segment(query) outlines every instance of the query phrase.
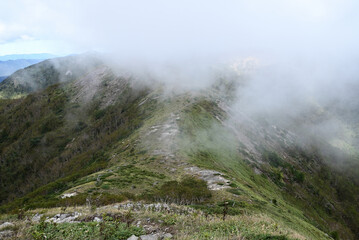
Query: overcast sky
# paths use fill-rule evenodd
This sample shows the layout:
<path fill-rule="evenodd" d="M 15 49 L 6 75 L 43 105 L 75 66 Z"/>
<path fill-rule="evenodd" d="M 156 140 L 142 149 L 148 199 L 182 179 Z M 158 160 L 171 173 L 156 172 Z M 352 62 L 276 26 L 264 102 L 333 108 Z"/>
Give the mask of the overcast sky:
<path fill-rule="evenodd" d="M 115 53 L 124 56 L 151 58 L 165 58 L 185 56 L 231 56 L 240 55 L 291 56 L 312 56 L 318 54 L 338 56 L 354 55 L 358 53 L 359 33 L 359 1 L 337 0 L 277 0 L 225 1 L 203 0 L 191 1 L 181 0 L 177 1 L 139 0 L 124 1 L 116 0 L 53 0 L 0 0 L 0 55 L 10 54 L 47 52 L 60 55 L 94 50 Z"/>

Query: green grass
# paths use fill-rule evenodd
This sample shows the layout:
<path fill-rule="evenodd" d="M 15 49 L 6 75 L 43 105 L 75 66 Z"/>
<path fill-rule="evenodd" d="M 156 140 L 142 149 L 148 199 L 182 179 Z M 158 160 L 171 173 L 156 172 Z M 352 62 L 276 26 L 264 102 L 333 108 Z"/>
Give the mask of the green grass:
<path fill-rule="evenodd" d="M 181 121 L 182 144 L 183 154 L 189 156 L 191 162 L 200 167 L 206 169 L 211 169 L 219 171 L 230 177 L 235 188 L 227 190 L 235 200 L 237 198 L 245 202 L 247 211 L 261 212 L 265 212 L 269 214 L 278 221 L 283 222 L 288 226 L 314 239 L 320 238 L 321 234 L 314 225 L 315 223 L 309 221 L 305 215 L 306 208 L 298 207 L 297 201 L 289 197 L 291 193 L 286 191 L 295 183 L 303 184 L 305 180 L 305 174 L 299 170 L 280 158 L 275 152 L 264 152 L 264 160 L 271 164 L 263 168 L 264 172 L 262 175 L 256 175 L 246 162 L 242 160 L 238 153 L 238 145 L 232 133 L 222 125 L 218 121 L 214 116 L 221 116 L 221 113 L 214 103 L 210 103 L 206 101 L 200 101 L 190 107 L 185 112 L 185 116 Z M 228 200 L 228 195 L 218 195 L 219 199 Z M 244 211 L 234 207 L 233 211 L 239 214 Z M 212 211 L 220 212 L 221 208 L 212 208 Z M 312 211 L 311 214 L 319 214 Z"/>
<path fill-rule="evenodd" d="M 161 201 L 170 203 L 187 204 L 191 204 L 200 203 L 204 202 L 212 197 L 212 193 L 207 187 L 207 183 L 203 180 L 192 177 L 186 177 L 179 182 L 173 181 L 165 182 L 158 191 L 155 191 L 151 198 L 156 201 Z"/>
<path fill-rule="evenodd" d="M 41 222 L 37 224 L 29 229 L 29 234 L 32 238 L 37 240 L 44 239 L 61 239 L 65 240 L 82 239 L 106 239 L 111 240 L 126 239 L 133 235 L 141 235 L 145 233 L 143 229 L 138 227 L 133 226 L 127 227 L 125 223 L 120 222 L 111 220 L 106 221 L 101 223 L 93 222 L 69 223 L 63 223 L 59 224 L 53 223 Z"/>
<path fill-rule="evenodd" d="M 52 239 L 114 239 L 112 238 L 121 239 L 126 238 L 133 234 L 138 235 L 145 234 L 141 226 L 149 224 L 154 228 L 163 231 L 170 231 L 176 239 L 182 240 L 187 239 L 227 239 L 230 237 L 237 239 L 304 239 L 303 235 L 289 228 L 285 225 L 272 219 L 264 214 L 249 214 L 245 213 L 237 215 L 232 215 L 228 216 L 223 221 L 222 214 L 210 213 L 199 210 L 194 210 L 189 207 L 180 205 L 170 204 L 170 212 L 165 208 L 149 208 L 147 207 L 137 208 L 131 211 L 129 217 L 129 211 L 125 209 L 121 209 L 111 205 L 104 208 L 95 208 L 79 207 L 75 208 L 71 207 L 61 211 L 69 212 L 78 211 L 82 213 L 81 219 L 86 221 L 81 223 L 67 223 L 59 224 L 47 223 L 43 221 L 46 217 L 51 217 L 60 211 L 60 209 L 37 209 L 30 212 L 25 212 L 24 215 L 31 218 L 35 212 L 44 214 L 40 223 L 30 223 L 23 220 L 15 220 L 16 232 L 17 239 Z M 101 216 L 106 220 L 102 223 L 92 222 L 85 222 L 95 216 Z M 0 216 L 3 219 L 14 221 L 14 216 L 7 216 L 7 218 Z M 142 222 L 140 227 L 134 227 L 134 223 Z M 321 239 L 329 239 L 325 237 Z M 128 227 L 127 222 L 130 223 Z"/>

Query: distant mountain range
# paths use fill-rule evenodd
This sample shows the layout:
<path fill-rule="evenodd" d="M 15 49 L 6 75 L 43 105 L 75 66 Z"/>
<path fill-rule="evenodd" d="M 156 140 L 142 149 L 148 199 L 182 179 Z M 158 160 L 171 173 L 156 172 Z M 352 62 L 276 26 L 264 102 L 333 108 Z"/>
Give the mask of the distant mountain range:
<path fill-rule="evenodd" d="M 0 56 L 0 82 L 13 73 L 18 70 L 24 68 L 33 64 L 35 64 L 47 59 L 55 57 L 55 55 L 44 53 L 42 54 L 20 54 L 10 55 Z"/>
<path fill-rule="evenodd" d="M 56 57 L 57 56 L 52 54 L 46 53 L 38 53 L 36 54 L 16 54 L 0 56 L 0 61 L 16 60 L 23 59 L 47 59 Z"/>
<path fill-rule="evenodd" d="M 0 61 L 0 76 L 8 76 L 18 70 L 39 62 L 43 61 L 43 59 L 21 59 L 17 60 L 12 60 L 4 61 Z"/>

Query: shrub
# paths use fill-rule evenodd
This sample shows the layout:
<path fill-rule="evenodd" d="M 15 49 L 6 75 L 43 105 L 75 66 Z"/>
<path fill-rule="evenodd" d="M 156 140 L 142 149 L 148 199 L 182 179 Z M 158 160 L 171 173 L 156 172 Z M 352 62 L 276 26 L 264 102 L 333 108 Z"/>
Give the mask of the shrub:
<path fill-rule="evenodd" d="M 281 158 L 279 157 L 277 153 L 268 151 L 265 151 L 262 155 L 263 159 L 268 162 L 269 162 L 270 165 L 274 167 L 284 166 L 285 164 Z"/>
<path fill-rule="evenodd" d="M 303 183 L 304 181 L 305 176 L 303 172 L 299 171 L 294 171 L 294 180 L 299 183 Z"/>
<path fill-rule="evenodd" d="M 106 185 L 102 185 L 101 188 L 105 190 L 106 190 L 110 189 L 110 185 L 104 184 Z"/>
<path fill-rule="evenodd" d="M 339 239 L 339 235 L 337 231 L 334 231 L 330 233 L 330 235 L 334 240 L 338 240 Z"/>
<path fill-rule="evenodd" d="M 281 186 L 283 186 L 284 182 L 283 181 L 283 174 L 281 170 L 279 169 L 271 169 L 273 170 L 269 173 L 270 177 L 276 185 Z"/>
<path fill-rule="evenodd" d="M 93 114 L 93 115 L 95 119 L 96 120 L 97 120 L 103 117 L 104 115 L 105 117 L 106 111 L 102 109 L 100 110 L 96 110 Z"/>
<path fill-rule="evenodd" d="M 40 129 L 39 129 L 42 134 L 56 129 L 61 126 L 63 122 L 61 118 L 58 117 L 53 114 L 50 114 L 50 115 L 46 117 L 40 125 Z"/>
<path fill-rule="evenodd" d="M 179 204 L 186 204 L 186 205 L 190 204 L 199 203 L 203 202 L 208 199 L 212 197 L 211 191 L 207 187 L 206 181 L 192 177 L 186 177 L 180 182 L 175 181 L 171 181 L 164 183 L 158 191 L 154 195 L 154 200 L 158 201 L 171 202 Z"/>
<path fill-rule="evenodd" d="M 85 122 L 81 121 L 79 121 L 76 125 L 73 130 L 76 132 L 80 132 L 81 131 L 87 127 L 87 124 Z"/>

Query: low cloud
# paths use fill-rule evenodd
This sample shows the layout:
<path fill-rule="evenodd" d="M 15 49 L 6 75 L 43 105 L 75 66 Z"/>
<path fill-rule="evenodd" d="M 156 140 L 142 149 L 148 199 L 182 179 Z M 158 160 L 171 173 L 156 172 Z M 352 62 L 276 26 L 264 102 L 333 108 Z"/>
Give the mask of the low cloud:
<path fill-rule="evenodd" d="M 359 106 L 354 89 L 358 87 L 359 34 L 357 30 L 359 3 L 353 0 L 286 1 L 282 0 L 266 1 L 262 0 L 246 1 L 149 1 L 69 1 L 14 0 L 0 2 L 0 43 L 19 38 L 19 44 L 32 38 L 46 41 L 43 48 L 54 49 L 54 54 L 64 54 L 72 52 L 97 51 L 107 54 L 120 73 L 135 73 L 137 77 L 149 82 L 155 79 L 164 82 L 173 89 L 180 87 L 187 90 L 204 88 L 213 83 L 219 72 L 234 71 L 226 69 L 236 64 L 237 59 L 256 59 L 256 69 L 248 74 L 237 94 L 237 101 L 233 107 L 250 115 L 263 114 L 270 114 L 276 122 L 292 123 L 289 119 L 298 119 L 309 111 L 332 108 L 331 112 L 339 114 L 338 109 L 347 113 Z M 326 116 L 323 133 L 328 125 L 336 126 L 337 119 L 333 120 Z M 60 43 L 57 48 L 45 46 L 54 42 Z M 314 125 L 319 129 L 320 121 Z M 238 70 L 246 71 L 247 67 Z"/>

